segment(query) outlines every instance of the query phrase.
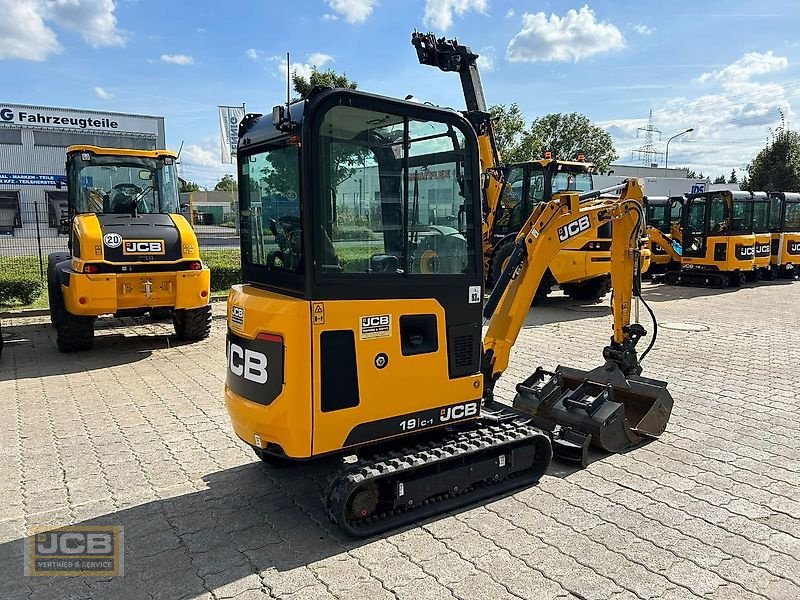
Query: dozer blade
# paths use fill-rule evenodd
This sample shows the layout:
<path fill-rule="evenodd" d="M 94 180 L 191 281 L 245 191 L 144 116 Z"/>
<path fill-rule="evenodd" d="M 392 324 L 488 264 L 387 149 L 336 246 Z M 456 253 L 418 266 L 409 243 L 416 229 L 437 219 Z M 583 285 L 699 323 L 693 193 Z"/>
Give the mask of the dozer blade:
<path fill-rule="evenodd" d="M 659 436 L 666 428 L 674 401 L 666 388 L 667 382 L 636 376 L 626 377 L 615 363 L 610 362 L 589 371 L 560 366 L 552 373 L 538 368 L 533 375 L 518 385 L 513 407 L 533 416 L 536 425 L 551 432 L 555 457 L 586 464 L 589 444 L 610 452 L 618 452 L 637 445 L 645 439 Z"/>

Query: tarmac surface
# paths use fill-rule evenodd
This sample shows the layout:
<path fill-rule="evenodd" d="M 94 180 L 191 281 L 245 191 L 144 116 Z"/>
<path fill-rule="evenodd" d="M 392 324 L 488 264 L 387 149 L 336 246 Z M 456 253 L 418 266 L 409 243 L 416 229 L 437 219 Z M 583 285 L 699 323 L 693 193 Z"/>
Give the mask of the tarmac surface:
<path fill-rule="evenodd" d="M 144 319 L 100 322 L 95 349 L 84 354 L 60 355 L 47 317 L 4 318 L 6 344 L 0 370 L 0 599 L 307 598 L 493 599 L 498 598 L 656 599 L 800 599 L 800 312 L 800 282 L 781 281 L 734 291 L 647 286 L 645 294 L 661 323 L 656 346 L 645 362 L 645 375 L 666 380 L 676 403 L 668 429 L 660 439 L 621 455 L 593 454 L 590 467 L 580 470 L 554 462 L 540 485 L 368 540 L 350 540 L 327 521 L 317 494 L 329 461 L 277 469 L 262 464 L 232 432 L 222 398 L 225 334 L 224 303 L 216 304 L 212 337 L 198 344 L 177 343 L 169 323 Z M 611 330 L 608 304 L 581 306 L 559 295 L 531 311 L 497 395 L 510 403 L 514 387 L 538 365 L 595 367 Z M 28 532 L 32 526 L 122 525 L 124 529 L 124 577 L 26 577 L 23 570 Z M 640 310 L 643 324 L 651 331 L 645 309 Z"/>

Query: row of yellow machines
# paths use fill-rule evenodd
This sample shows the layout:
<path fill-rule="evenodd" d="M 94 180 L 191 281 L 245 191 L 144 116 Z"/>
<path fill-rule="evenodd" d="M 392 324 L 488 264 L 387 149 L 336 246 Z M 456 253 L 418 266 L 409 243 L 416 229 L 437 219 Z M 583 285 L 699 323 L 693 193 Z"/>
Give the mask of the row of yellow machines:
<path fill-rule="evenodd" d="M 780 192 L 757 192 L 720 190 L 675 197 L 646 197 L 646 207 L 651 254 L 651 273 L 658 274 L 669 284 L 704 285 L 714 287 L 738 286 L 747 281 L 797 277 L 800 260 L 800 193 Z"/>

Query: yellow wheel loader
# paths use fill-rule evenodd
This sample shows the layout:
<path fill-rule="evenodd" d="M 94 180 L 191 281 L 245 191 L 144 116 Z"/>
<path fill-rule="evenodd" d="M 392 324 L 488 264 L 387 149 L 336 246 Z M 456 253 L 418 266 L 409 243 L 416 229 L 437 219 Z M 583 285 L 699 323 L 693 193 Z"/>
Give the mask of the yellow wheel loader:
<path fill-rule="evenodd" d="M 210 270 L 201 263 L 197 238 L 189 223 L 180 214 L 175 154 L 164 150 L 149 151 L 73 145 L 67 149 L 66 164 L 68 195 L 68 219 L 61 225 L 68 235 L 68 253 L 51 253 L 48 258 L 47 281 L 51 320 L 56 329 L 58 349 L 63 352 L 88 350 L 93 344 L 96 317 L 107 314 L 118 316 L 171 314 L 178 339 L 202 340 L 211 333 Z"/>
<path fill-rule="evenodd" d="M 437 39 L 433 33 L 423 34 L 414 32 L 411 43 L 416 49 L 419 62 L 447 72 L 458 72 L 467 109 L 465 115 L 477 131 L 481 148 L 481 169 L 485 178 L 483 186 L 483 245 L 484 265 L 487 287 L 494 285 L 511 253 L 512 245 L 520 226 L 539 202 L 548 202 L 555 193 L 566 191 L 589 192 L 593 186 L 592 177 L 594 165 L 584 161 L 581 154 L 574 160 L 555 160 L 548 151 L 544 159 L 507 165 L 502 164 L 493 127 L 487 107 L 477 64 L 478 55 L 455 40 Z M 610 231 L 607 225 L 577 243 L 567 245 L 554 257 L 537 290 L 536 299 L 544 299 L 556 284 L 572 299 L 584 301 L 598 301 L 610 291 Z"/>
<path fill-rule="evenodd" d="M 353 456 L 334 467 L 323 499 L 329 517 L 352 536 L 367 536 L 539 481 L 553 454 L 585 464 L 589 444 L 617 452 L 663 432 L 673 404 L 664 382 L 642 377 L 636 344 L 646 331 L 630 317 L 637 304 L 644 220 L 638 183 L 627 182 L 619 199 L 597 198 L 595 192 L 559 194 L 537 206 L 521 226 L 511 256 L 484 310 L 480 148 L 473 126 L 458 112 L 347 89 L 314 90 L 305 100 L 274 108 L 271 116 L 247 115 L 239 127 L 238 165 L 243 284 L 232 287 L 228 297 L 225 402 L 235 433 L 265 461 L 298 461 L 330 455 Z M 514 408 L 494 401 L 492 389 L 503 372 L 546 268 L 565 244 L 612 222 L 613 337 L 604 351 L 605 365 L 589 372 L 565 368 L 537 373 L 521 384 Z M 369 235 L 358 242 L 348 233 L 352 220 L 345 196 L 354 177 L 363 188 Z M 456 228 L 431 223 L 429 211 L 419 210 L 422 197 L 433 197 L 462 216 Z M 483 317 L 489 319 L 489 332 L 482 337 Z"/>
<path fill-rule="evenodd" d="M 686 195 L 681 217 L 681 254 L 680 269 L 667 271 L 664 280 L 669 284 L 697 285 L 714 287 L 741 286 L 755 267 L 755 245 L 756 237 L 753 231 L 751 212 L 753 198 L 751 192 L 722 190 Z"/>

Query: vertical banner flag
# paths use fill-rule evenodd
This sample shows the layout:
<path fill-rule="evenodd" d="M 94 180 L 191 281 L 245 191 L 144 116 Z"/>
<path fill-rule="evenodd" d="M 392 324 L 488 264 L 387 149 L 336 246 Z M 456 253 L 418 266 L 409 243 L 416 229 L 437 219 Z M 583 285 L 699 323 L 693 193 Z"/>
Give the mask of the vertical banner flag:
<path fill-rule="evenodd" d="M 235 163 L 238 138 L 238 126 L 245 114 L 245 106 L 219 106 L 219 111 L 221 142 L 221 161 L 224 163 Z"/>

